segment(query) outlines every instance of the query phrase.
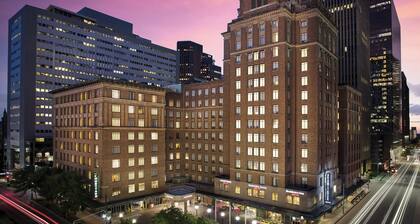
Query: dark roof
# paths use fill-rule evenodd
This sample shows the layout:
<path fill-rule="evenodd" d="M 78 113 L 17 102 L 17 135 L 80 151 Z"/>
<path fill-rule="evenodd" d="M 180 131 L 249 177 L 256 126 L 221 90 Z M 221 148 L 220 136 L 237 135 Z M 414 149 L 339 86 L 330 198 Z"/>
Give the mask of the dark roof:
<path fill-rule="evenodd" d="M 113 84 L 122 85 L 130 87 L 140 88 L 144 88 L 152 90 L 161 91 L 165 91 L 165 89 L 160 87 L 153 86 L 125 81 L 119 80 L 105 79 L 101 78 L 96 80 L 91 81 L 83 82 L 65 87 L 50 91 L 51 94 L 54 94 L 65 91 L 82 87 L 89 86 L 94 84 L 103 83 Z"/>

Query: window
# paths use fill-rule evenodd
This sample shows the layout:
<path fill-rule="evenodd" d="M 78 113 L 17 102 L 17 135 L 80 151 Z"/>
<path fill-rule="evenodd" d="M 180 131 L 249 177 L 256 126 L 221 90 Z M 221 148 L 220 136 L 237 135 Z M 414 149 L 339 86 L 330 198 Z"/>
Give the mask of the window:
<path fill-rule="evenodd" d="M 302 129 L 306 130 L 307 128 L 308 130 L 308 120 L 302 120 Z"/>
<path fill-rule="evenodd" d="M 135 184 L 129 184 L 128 187 L 128 193 L 134 193 L 135 191 Z"/>
<path fill-rule="evenodd" d="M 247 74 L 250 75 L 254 74 L 253 73 L 253 66 L 248 66 L 248 70 Z"/>
<path fill-rule="evenodd" d="M 128 180 L 134 180 L 135 178 L 135 172 L 134 171 L 130 171 L 129 173 L 128 171 Z"/>
<path fill-rule="evenodd" d="M 156 156 L 152 156 L 151 159 L 151 164 L 154 165 L 158 164 L 158 157 Z"/>
<path fill-rule="evenodd" d="M 308 63 L 306 62 L 302 62 L 301 65 L 301 71 L 303 72 L 308 71 Z"/>
<path fill-rule="evenodd" d="M 272 194 L 272 200 L 274 201 L 278 201 L 278 193 L 274 192 Z"/>
<path fill-rule="evenodd" d="M 138 132 L 138 140 L 144 140 L 144 132 Z"/>
<path fill-rule="evenodd" d="M 145 127 L 145 120 L 143 119 L 138 119 L 138 127 Z"/>
<path fill-rule="evenodd" d="M 273 85 L 277 86 L 278 84 L 279 86 L 279 76 L 273 76 Z"/>
<path fill-rule="evenodd" d="M 135 165 L 135 161 L 134 158 L 129 158 L 128 161 L 128 166 L 131 167 Z"/>
<path fill-rule="evenodd" d="M 300 27 L 307 27 L 308 25 L 308 20 L 306 19 L 302 20 L 300 22 Z"/>
<path fill-rule="evenodd" d="M 277 70 L 279 67 L 279 62 L 275 61 L 276 62 L 273 62 L 272 66 L 273 70 Z"/>
<path fill-rule="evenodd" d="M 112 140 L 120 140 L 120 132 L 112 132 Z"/>
<path fill-rule="evenodd" d="M 158 115 L 158 108 L 151 108 L 151 115 Z"/>
<path fill-rule="evenodd" d="M 151 140 L 158 140 L 158 132 L 152 132 L 151 135 Z"/>
<path fill-rule="evenodd" d="M 128 132 L 127 138 L 129 139 L 127 140 L 134 140 L 135 138 L 135 133 L 133 132 Z"/>
<path fill-rule="evenodd" d="M 241 102 L 241 95 L 240 94 L 236 94 L 236 95 L 235 99 L 237 103 Z"/>
<path fill-rule="evenodd" d="M 274 148 L 272 152 L 273 154 L 273 158 L 278 158 L 279 156 L 279 150 L 276 148 Z"/>
<path fill-rule="evenodd" d="M 138 158 L 138 165 L 140 166 L 144 166 L 145 165 L 145 161 L 143 157 L 139 157 L 141 158 Z"/>
<path fill-rule="evenodd" d="M 241 127 L 241 121 L 240 120 L 236 120 L 236 125 L 234 126 L 238 129 L 242 128 Z"/>
<path fill-rule="evenodd" d="M 115 127 L 116 126 L 120 126 L 120 118 L 112 118 L 112 124 L 111 125 Z"/>
<path fill-rule="evenodd" d="M 278 163 L 274 163 L 272 164 L 273 168 L 272 166 L 272 170 L 274 173 L 278 173 L 279 171 L 279 164 Z"/>
<path fill-rule="evenodd" d="M 145 183 L 139 183 L 138 186 L 138 191 L 144 191 L 145 189 Z"/>
<path fill-rule="evenodd" d="M 308 172 L 308 165 L 306 163 L 302 163 L 301 166 L 301 172 L 305 173 Z"/>
<path fill-rule="evenodd" d="M 308 41 L 307 32 L 302 32 L 301 35 L 301 42 L 307 42 Z"/>
<path fill-rule="evenodd" d="M 239 160 L 235 160 L 235 168 L 240 168 L 241 166 L 241 161 Z"/>
<path fill-rule="evenodd" d="M 138 145 L 138 153 L 143 153 L 144 151 L 144 145 Z"/>
<path fill-rule="evenodd" d="M 133 145 L 128 145 L 128 153 L 131 154 L 135 153 L 135 146 Z"/>
<path fill-rule="evenodd" d="M 116 173 L 112 174 L 112 182 L 119 182 L 120 180 L 120 173 Z"/>
<path fill-rule="evenodd" d="M 112 104 L 112 112 L 120 112 L 121 110 L 120 109 L 120 105 L 114 104 Z"/>
<path fill-rule="evenodd" d="M 144 94 L 140 93 L 138 95 L 138 101 L 140 101 L 140 102 L 144 101 Z"/>
<path fill-rule="evenodd" d="M 133 114 L 135 111 L 134 107 L 135 109 L 135 107 L 131 105 L 129 105 L 128 108 L 128 112 L 129 114 Z"/>
<path fill-rule="evenodd" d="M 120 97 L 120 91 L 118 90 L 112 90 L 112 98 L 117 99 L 121 98 Z"/>
<path fill-rule="evenodd" d="M 120 146 L 112 146 L 112 152 L 113 154 L 117 154 L 120 153 Z"/>
<path fill-rule="evenodd" d="M 235 194 L 240 194 L 241 190 L 240 186 L 235 186 Z"/>
<path fill-rule="evenodd" d="M 241 81 L 236 81 L 235 85 L 236 83 L 236 90 L 242 89 L 241 88 Z"/>
<path fill-rule="evenodd" d="M 235 136 L 235 138 L 236 142 L 240 142 L 241 141 L 241 137 L 240 133 L 236 133 Z"/>
<path fill-rule="evenodd" d="M 278 90 L 273 90 L 273 100 L 278 100 L 279 98 L 279 94 Z"/>
<path fill-rule="evenodd" d="M 279 135 L 277 134 L 273 134 L 273 143 L 279 143 Z"/>
<path fill-rule="evenodd" d="M 138 173 L 138 178 L 141 179 L 145 177 L 144 172 L 144 170 L 139 170 Z"/>
<path fill-rule="evenodd" d="M 307 48 L 303 48 L 302 50 L 301 48 L 301 57 L 304 58 L 308 56 L 308 49 Z"/>
<path fill-rule="evenodd" d="M 120 159 L 113 159 L 112 162 L 112 168 L 119 168 L 120 166 Z"/>
<path fill-rule="evenodd" d="M 277 47 L 273 47 L 273 57 L 275 57 L 279 56 L 279 47 L 275 46 Z"/>
<path fill-rule="evenodd" d="M 308 142 L 308 134 L 302 134 L 301 143 L 303 144 L 307 144 Z"/>
<path fill-rule="evenodd" d="M 236 77 L 240 77 L 241 75 L 241 68 L 236 68 Z"/>
<path fill-rule="evenodd" d="M 303 86 L 307 86 L 308 84 L 308 77 L 307 76 L 303 76 L 302 78 L 301 76 L 301 85 Z"/>
<path fill-rule="evenodd" d="M 151 182 L 151 188 L 154 189 L 158 188 L 159 186 L 158 180 L 155 180 Z"/>
<path fill-rule="evenodd" d="M 301 91 L 301 100 L 308 100 L 308 91 Z"/>
<path fill-rule="evenodd" d="M 302 105 L 301 109 L 302 115 L 307 115 L 308 113 L 308 105 Z"/>
<path fill-rule="evenodd" d="M 279 120 L 277 119 L 273 119 L 273 124 L 272 125 L 273 129 L 278 129 L 279 127 Z"/>
<path fill-rule="evenodd" d="M 265 64 L 260 64 L 260 68 L 259 71 L 260 73 L 264 73 L 265 71 Z"/>
<path fill-rule="evenodd" d="M 301 149 L 301 157 L 304 158 L 308 158 L 308 149 Z"/>
<path fill-rule="evenodd" d="M 157 96 L 156 95 L 152 95 L 152 101 L 153 103 L 157 103 Z"/>

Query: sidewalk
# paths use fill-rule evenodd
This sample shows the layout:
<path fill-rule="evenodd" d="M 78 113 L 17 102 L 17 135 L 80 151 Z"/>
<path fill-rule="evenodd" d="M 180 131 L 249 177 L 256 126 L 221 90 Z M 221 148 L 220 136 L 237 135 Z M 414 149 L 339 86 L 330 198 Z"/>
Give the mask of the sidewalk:
<path fill-rule="evenodd" d="M 350 211 L 357 205 L 365 199 L 369 197 L 375 193 L 386 181 L 384 176 L 380 175 L 379 176 L 373 179 L 372 180 L 369 185 L 369 191 L 359 200 L 355 203 L 351 203 L 352 198 L 350 194 L 344 201 L 344 205 L 343 206 L 341 202 L 337 207 L 335 207 L 331 213 L 327 213 L 320 217 L 320 224 L 329 224 L 336 223 L 339 221 Z M 352 195 L 356 195 L 360 193 L 362 190 L 363 186 L 362 186 L 353 193 Z"/>

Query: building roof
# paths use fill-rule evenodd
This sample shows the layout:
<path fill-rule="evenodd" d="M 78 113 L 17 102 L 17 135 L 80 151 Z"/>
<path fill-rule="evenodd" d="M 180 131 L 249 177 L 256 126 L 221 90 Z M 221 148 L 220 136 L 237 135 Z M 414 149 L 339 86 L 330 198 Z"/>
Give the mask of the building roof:
<path fill-rule="evenodd" d="M 58 89 L 50 91 L 51 94 L 54 94 L 70 90 L 88 86 L 101 83 L 111 84 L 118 85 L 122 85 L 128 87 L 140 88 L 144 88 L 157 91 L 165 91 L 165 89 L 164 88 L 142 84 L 130 82 L 119 80 L 105 79 L 101 78 L 96 80 L 84 82 Z"/>

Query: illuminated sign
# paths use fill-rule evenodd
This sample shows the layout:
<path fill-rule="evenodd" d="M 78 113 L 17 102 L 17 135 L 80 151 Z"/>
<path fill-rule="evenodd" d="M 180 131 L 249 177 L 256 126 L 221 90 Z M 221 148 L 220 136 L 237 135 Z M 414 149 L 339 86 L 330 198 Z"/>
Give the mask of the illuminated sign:
<path fill-rule="evenodd" d="M 330 204 L 331 202 L 331 173 L 327 172 L 329 173 L 326 173 L 325 180 L 325 189 L 324 191 L 325 203 Z"/>
<path fill-rule="evenodd" d="M 229 180 L 220 179 L 220 182 L 225 183 L 231 184 L 230 183 L 232 182 Z"/>
<path fill-rule="evenodd" d="M 297 195 L 301 195 L 302 196 L 306 194 L 303 192 L 297 191 L 286 189 L 286 193 L 288 193 Z"/>
<path fill-rule="evenodd" d="M 248 187 L 253 188 L 263 189 L 267 189 L 267 187 L 258 185 L 250 184 L 248 184 Z"/>
<path fill-rule="evenodd" d="M 99 195 L 99 180 L 98 176 L 96 172 L 94 172 L 94 179 L 93 177 L 94 181 L 94 198 L 97 199 Z"/>

